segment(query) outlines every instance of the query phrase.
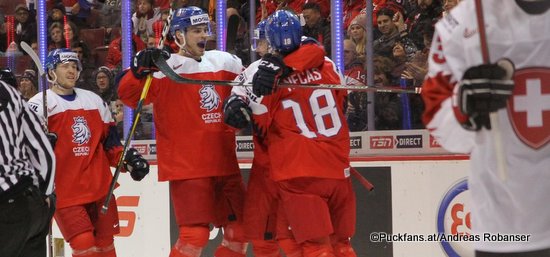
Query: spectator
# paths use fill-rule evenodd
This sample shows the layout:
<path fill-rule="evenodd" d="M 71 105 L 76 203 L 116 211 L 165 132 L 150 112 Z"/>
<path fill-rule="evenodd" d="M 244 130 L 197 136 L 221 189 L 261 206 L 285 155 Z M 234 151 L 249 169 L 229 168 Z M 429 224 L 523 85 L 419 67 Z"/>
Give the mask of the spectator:
<path fill-rule="evenodd" d="M 64 21 L 64 16 L 66 15 L 65 10 L 65 8 L 62 3 L 56 3 L 49 12 L 47 20 L 47 24 L 51 26 L 52 23 L 57 22 L 63 23 Z"/>
<path fill-rule="evenodd" d="M 417 52 L 415 48 L 411 48 L 406 45 L 400 41 L 395 43 L 395 44 L 392 50 L 392 57 L 394 64 L 391 74 L 390 83 L 392 85 L 399 85 L 399 80 L 403 77 L 403 73 L 414 58 Z"/>
<path fill-rule="evenodd" d="M 350 131 L 362 131 L 367 130 L 367 92 L 361 92 L 353 91 L 348 94 L 346 116 Z M 356 51 L 356 47 L 353 41 L 349 39 L 345 39 L 343 44 L 344 50 L 344 73 L 347 85 L 365 85 L 365 72 L 363 68 L 363 60 L 359 59 Z"/>
<path fill-rule="evenodd" d="M 260 21 L 266 18 L 277 10 L 279 10 L 286 7 L 287 8 L 296 14 L 302 13 L 302 8 L 306 0 L 296 0 L 292 1 L 284 0 L 266 0 L 264 1 L 260 1 L 260 5 L 257 7 L 256 18 L 256 25 Z"/>
<path fill-rule="evenodd" d="M 360 0 L 345 0 L 344 3 L 343 11 L 344 19 L 343 17 L 344 25 L 344 29 L 348 29 L 350 24 L 356 16 L 360 14 L 361 10 L 362 10 L 367 7 L 366 6 L 366 1 Z"/>
<path fill-rule="evenodd" d="M 311 3 L 315 3 L 319 5 L 321 17 L 327 20 L 329 20 L 330 14 L 330 1 L 326 0 L 305 0 L 304 3 L 304 4 Z M 303 8 L 302 11 L 303 13 Z"/>
<path fill-rule="evenodd" d="M 304 4 L 302 10 L 302 14 L 306 24 L 302 27 L 304 36 L 310 37 L 315 39 L 323 45 L 327 56 L 331 56 L 331 35 L 330 24 L 321 14 L 320 5 L 314 2 L 309 2 Z"/>
<path fill-rule="evenodd" d="M 423 31 L 424 47 L 421 51 L 417 51 L 415 55 L 412 59 L 407 65 L 405 70 L 403 72 L 402 76 L 408 79 L 414 80 L 414 86 L 420 86 L 424 80 L 428 70 L 428 57 L 430 45 L 434 34 L 434 25 L 430 22 L 426 22 Z"/>
<path fill-rule="evenodd" d="M 28 7 L 24 4 L 18 4 L 15 9 L 15 40 L 18 46 L 19 46 L 22 41 L 29 43 L 33 37 L 35 37 L 37 30 L 36 22 L 34 16 L 31 16 Z"/>
<path fill-rule="evenodd" d="M 66 44 L 65 40 L 63 36 L 63 31 L 64 27 L 62 23 L 58 22 L 55 22 L 50 25 L 49 29 L 50 41 L 48 45 L 49 47 L 47 48 L 52 49 L 65 48 Z"/>
<path fill-rule="evenodd" d="M 122 54 L 121 49 L 122 51 L 121 42 L 121 37 L 120 35 L 109 44 L 107 56 L 105 62 L 105 66 L 112 70 L 115 74 L 121 70 Z M 144 42 L 136 34 L 132 34 L 132 54 L 137 52 L 146 48 Z"/>
<path fill-rule="evenodd" d="M 79 28 L 90 28 L 89 24 L 87 23 L 87 19 L 90 15 L 93 4 L 96 1 L 82 0 L 61 0 L 65 8 L 66 14 L 70 21 L 74 22 Z"/>
<path fill-rule="evenodd" d="M 82 70 L 76 83 L 76 87 L 88 90 L 92 90 L 93 89 L 92 74 L 95 70 L 95 65 L 90 58 L 90 52 L 86 44 L 82 41 L 76 41 L 71 46 L 71 50 L 76 53 L 80 61 L 82 66 Z"/>
<path fill-rule="evenodd" d="M 442 16 L 443 10 L 443 6 L 440 0 L 417 0 L 418 8 L 416 13 L 408 23 L 409 30 L 408 32 L 413 43 L 420 49 L 424 48 L 423 34 L 422 31 L 424 28 L 423 24 L 427 22 L 433 24 L 439 20 Z"/>
<path fill-rule="evenodd" d="M 6 25 L 4 21 L 4 15 L 3 15 L 0 10 L 0 53 L 3 53 L 7 48 L 7 36 Z"/>
<path fill-rule="evenodd" d="M 375 126 L 376 130 L 397 130 L 402 128 L 401 119 L 401 110 L 399 94 L 387 93 L 376 93 L 375 98 Z M 375 86 L 383 86 L 389 84 L 389 74 L 384 71 L 388 69 L 380 66 L 374 66 L 374 78 Z"/>
<path fill-rule="evenodd" d="M 78 36 L 79 38 L 79 29 L 76 25 L 76 24 L 70 21 L 68 21 L 68 22 L 64 24 L 64 28 L 63 33 L 64 31 L 64 38 L 66 43 L 68 42 L 69 45 L 73 45 L 73 43 L 77 43 L 79 41 Z"/>
<path fill-rule="evenodd" d="M 28 69 L 24 71 L 19 80 L 19 85 L 17 89 L 21 93 L 22 97 L 25 101 L 27 101 L 36 94 L 38 93 L 38 91 L 36 75 L 35 71 L 30 69 Z"/>
<path fill-rule="evenodd" d="M 373 46 L 374 54 L 390 57 L 392 56 L 393 48 L 396 42 L 401 41 L 406 48 L 414 49 L 413 52 L 417 50 L 416 46 L 408 37 L 407 32 L 400 32 L 397 27 L 393 20 L 395 12 L 390 9 L 385 8 L 378 11 L 377 16 L 378 30 L 382 33 L 381 37 L 374 41 Z"/>
<path fill-rule="evenodd" d="M 133 14 L 132 18 L 134 33 L 140 37 L 143 42 L 147 42 L 148 36 L 154 36 L 153 30 L 153 26 L 152 26 L 154 22 L 161 19 L 161 13 L 159 8 L 154 8 L 155 0 L 138 0 L 136 4 L 136 12 Z"/>
<path fill-rule="evenodd" d="M 366 16 L 363 14 L 359 14 L 361 15 L 356 16 L 351 23 L 347 30 L 348 36 L 353 42 L 356 47 L 355 51 L 358 59 L 364 61 L 366 57 L 366 32 L 365 28 L 366 24 Z"/>
<path fill-rule="evenodd" d="M 109 31 L 106 33 L 110 33 L 111 29 L 121 27 L 121 0 L 106 0 L 103 4 L 101 8 L 100 20 L 99 21 L 99 26 L 107 29 Z"/>
<path fill-rule="evenodd" d="M 109 68 L 105 66 L 101 66 L 96 70 L 92 76 L 94 83 L 94 90 L 103 100 L 106 104 L 110 105 L 112 101 L 116 101 L 117 97 L 116 93 L 114 89 L 114 84 L 113 75 Z"/>

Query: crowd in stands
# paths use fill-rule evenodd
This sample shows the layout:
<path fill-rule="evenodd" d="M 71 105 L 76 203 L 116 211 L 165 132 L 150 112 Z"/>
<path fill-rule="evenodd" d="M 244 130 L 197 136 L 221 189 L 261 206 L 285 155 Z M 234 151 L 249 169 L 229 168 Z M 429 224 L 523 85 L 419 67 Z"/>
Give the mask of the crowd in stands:
<path fill-rule="evenodd" d="M 434 31 L 434 24 L 446 14 L 460 0 L 374 0 L 373 22 L 374 26 L 374 56 L 367 56 L 365 49 L 367 40 L 366 25 L 366 8 L 364 0 L 343 0 L 344 44 L 344 73 L 347 84 L 366 85 L 366 60 L 371 57 L 374 61 L 374 86 L 420 87 L 427 71 L 427 57 Z M 83 66 L 77 86 L 96 92 L 112 107 L 114 116 L 118 122 L 122 120 L 121 103 L 117 101 L 115 77 L 121 70 L 121 0 L 46 0 L 47 11 L 48 49 L 69 48 L 78 53 Z M 15 65 L 15 71 L 19 78 L 19 89 L 26 100 L 37 92 L 37 74 L 33 63 L 20 48 L 20 43 L 24 41 L 37 51 L 37 30 L 35 0 L 17 0 L 9 5 L 0 3 L 0 66 Z M 347 116 L 351 131 L 363 131 L 373 127 L 377 130 L 408 129 L 419 129 L 423 127 L 420 117 L 424 107 L 419 95 L 409 94 L 374 93 L 374 103 L 367 102 L 367 92 L 350 92 L 348 97 Z M 215 0 L 205 1 L 181 0 L 135 0 L 133 8 L 132 22 L 133 28 L 132 49 L 134 53 L 147 47 L 155 46 L 170 8 L 177 8 L 190 5 L 198 6 L 206 10 L 214 17 Z M 327 56 L 331 56 L 330 0 L 256 0 L 256 16 L 253 22 L 257 23 L 278 9 L 292 10 L 301 16 L 304 34 L 317 40 L 325 49 Z M 228 0 L 227 5 L 227 16 L 238 15 L 240 21 L 236 41 L 228 45 L 228 51 L 240 57 L 245 65 L 258 58 L 250 49 L 249 34 L 249 3 L 245 0 Z M 145 115 L 143 130 L 137 137 L 151 138 L 151 115 Z M 374 108 L 374 126 L 368 126 L 368 108 Z M 216 36 L 212 34 L 212 42 L 206 46 L 214 49 Z M 215 34 L 215 19 L 211 29 Z M 403 122 L 403 116 L 411 118 Z M 9 61 L 17 57 L 17 62 Z"/>

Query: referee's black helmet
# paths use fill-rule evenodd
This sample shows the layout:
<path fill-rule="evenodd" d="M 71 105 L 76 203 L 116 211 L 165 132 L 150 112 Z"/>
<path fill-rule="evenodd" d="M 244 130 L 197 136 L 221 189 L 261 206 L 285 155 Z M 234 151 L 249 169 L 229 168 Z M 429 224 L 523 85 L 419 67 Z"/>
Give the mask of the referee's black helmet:
<path fill-rule="evenodd" d="M 13 73 L 10 68 L 6 68 L 2 67 L 1 69 L 0 67 L 0 80 L 1 80 L 10 85 L 14 87 L 17 87 L 17 81 L 14 74 Z"/>

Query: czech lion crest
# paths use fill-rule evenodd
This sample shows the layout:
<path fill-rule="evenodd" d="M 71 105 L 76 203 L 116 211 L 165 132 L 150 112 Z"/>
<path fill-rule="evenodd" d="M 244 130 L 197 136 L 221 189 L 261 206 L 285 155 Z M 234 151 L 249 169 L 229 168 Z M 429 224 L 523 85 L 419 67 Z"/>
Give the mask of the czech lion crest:
<path fill-rule="evenodd" d="M 91 132 L 87 124 L 87 121 L 82 116 L 78 116 L 73 118 L 74 119 L 74 123 L 71 127 L 73 131 L 73 138 L 72 142 L 78 144 L 78 145 L 82 145 L 88 142 L 91 137 Z"/>
<path fill-rule="evenodd" d="M 220 97 L 216 91 L 213 85 L 203 85 L 199 92 L 201 97 L 201 109 L 205 109 L 209 112 L 213 110 L 217 109 L 221 101 Z"/>

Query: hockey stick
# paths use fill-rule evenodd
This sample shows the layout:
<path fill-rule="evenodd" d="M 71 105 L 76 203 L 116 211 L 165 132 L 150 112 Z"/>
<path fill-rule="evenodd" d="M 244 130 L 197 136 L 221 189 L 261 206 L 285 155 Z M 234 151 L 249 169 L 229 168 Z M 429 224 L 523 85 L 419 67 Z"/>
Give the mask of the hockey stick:
<path fill-rule="evenodd" d="M 357 179 L 368 191 L 370 191 L 374 190 L 374 185 L 368 180 L 359 173 L 355 168 L 351 167 L 350 166 L 350 171 L 351 175 Z"/>
<path fill-rule="evenodd" d="M 397 87 L 384 87 L 362 86 L 335 84 L 283 84 L 279 84 L 279 87 L 298 88 L 328 89 L 335 90 L 347 90 L 360 91 L 384 93 L 401 93 L 418 94 L 422 91 L 420 87 L 413 89 L 405 89 Z M 164 75 L 173 81 L 178 83 L 187 84 L 213 85 L 226 86 L 253 87 L 251 84 L 245 84 L 242 82 L 219 80 L 200 80 L 190 79 L 183 77 L 178 74 L 167 64 L 165 59 L 161 55 L 153 56 L 153 58 L 155 64 Z"/>
<path fill-rule="evenodd" d="M 44 69 L 38 56 L 34 51 L 25 41 L 21 41 L 20 47 L 30 56 L 38 70 L 39 76 L 41 78 L 45 76 L 46 76 Z M 45 132 L 48 132 L 48 123 L 47 102 L 47 86 L 44 86 L 43 91 L 42 89 L 43 110 L 43 114 L 45 121 Z"/>
<path fill-rule="evenodd" d="M 129 148 L 130 142 L 134 134 L 141 115 L 141 112 L 153 78 L 152 74 L 149 74 L 147 77 L 134 113 L 136 113 L 132 124 L 130 132 L 128 133 L 124 144 L 123 149 L 118 162 L 110 185 L 109 190 L 101 210 L 102 214 L 106 214 L 108 210 L 108 207 L 118 180 L 125 157 Z M 165 22 L 161 37 L 158 43 L 157 47 L 161 49 L 164 45 L 164 41 L 167 35 L 170 28 L 171 21 L 175 12 L 171 8 L 170 13 Z"/>
<path fill-rule="evenodd" d="M 500 177 L 502 181 L 506 181 L 508 176 L 508 172 L 506 162 L 506 158 L 503 149 L 501 132 L 499 126 L 499 121 L 498 112 L 493 112 L 489 114 L 491 129 L 493 133 L 493 137 L 495 150 L 495 155 L 497 163 L 497 167 Z M 475 0 L 476 13 L 481 52 L 484 65 L 490 63 L 490 58 L 485 29 L 485 25 L 482 5 L 481 0 Z"/>
<path fill-rule="evenodd" d="M 44 69 L 38 56 L 34 50 L 24 41 L 21 41 L 20 45 L 24 52 L 25 52 L 30 56 L 38 70 L 39 76 L 41 79 L 46 76 Z M 43 128 L 46 133 L 49 131 L 48 126 L 47 100 L 47 85 L 44 85 L 42 92 L 43 108 L 44 124 L 44 128 Z M 53 241 L 52 220 L 49 224 L 49 229 L 47 237 L 48 237 L 48 256 L 53 257 Z M 49 203 L 52 204 L 54 203 Z"/>

